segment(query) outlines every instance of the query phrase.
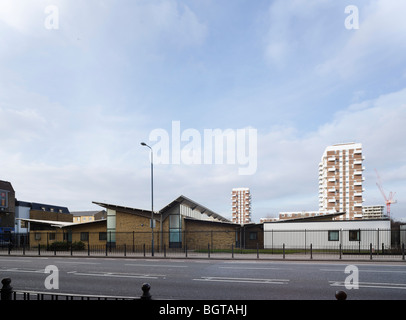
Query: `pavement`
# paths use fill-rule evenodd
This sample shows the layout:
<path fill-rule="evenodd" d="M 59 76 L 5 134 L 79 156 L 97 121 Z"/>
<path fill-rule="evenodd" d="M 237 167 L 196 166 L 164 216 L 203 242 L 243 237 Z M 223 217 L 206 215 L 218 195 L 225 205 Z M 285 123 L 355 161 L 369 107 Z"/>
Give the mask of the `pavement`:
<path fill-rule="evenodd" d="M 48 257 L 54 256 L 67 257 L 114 257 L 137 258 L 150 258 L 173 259 L 213 259 L 252 260 L 260 260 L 283 261 L 287 260 L 302 261 L 312 260 L 315 261 L 367 261 L 394 262 L 406 262 L 405 255 L 375 254 L 371 255 L 367 254 L 348 254 L 316 253 L 310 254 L 310 251 L 305 254 L 301 253 L 277 254 L 250 253 L 244 254 L 238 253 L 237 250 L 233 254 L 229 253 L 207 253 L 188 251 L 187 253 L 178 251 L 174 252 L 155 252 L 153 258 L 150 252 L 132 252 L 129 250 L 125 252 L 112 250 L 107 252 L 103 250 L 97 251 L 57 251 L 58 252 L 42 250 L 39 253 L 37 249 L 25 250 L 20 249 L 16 250 L 11 250 L 10 254 L 6 248 L 0 251 L 0 256 L 28 256 L 33 257 L 37 256 Z"/>

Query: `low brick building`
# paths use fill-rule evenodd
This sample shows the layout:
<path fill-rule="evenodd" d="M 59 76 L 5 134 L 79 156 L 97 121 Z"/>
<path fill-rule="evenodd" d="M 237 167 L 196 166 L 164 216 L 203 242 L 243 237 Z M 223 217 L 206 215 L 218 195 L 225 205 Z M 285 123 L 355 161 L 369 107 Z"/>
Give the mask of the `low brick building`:
<path fill-rule="evenodd" d="M 25 219 L 20 219 L 30 223 L 31 230 L 29 233 L 29 243 L 31 247 L 38 247 L 38 245 L 49 247 L 51 245 L 55 242 L 62 242 L 69 243 L 82 242 L 88 245 L 97 246 L 97 245 L 105 247 L 107 237 L 106 234 L 106 220 L 99 220 L 87 223 L 77 223 L 60 221 Z"/>
<path fill-rule="evenodd" d="M 199 246 L 206 247 L 210 243 L 212 247 L 221 246 L 230 246 L 235 242 L 237 238 L 236 234 L 240 226 L 231 222 L 227 219 L 207 208 L 184 196 L 180 196 L 163 208 L 154 214 L 154 250 L 164 246 L 167 248 L 190 248 Z M 107 224 L 106 228 L 107 236 L 107 242 L 113 245 L 118 244 L 125 244 L 130 245 L 136 243 L 141 243 L 151 246 L 152 241 L 151 218 L 151 211 L 132 208 L 103 203 L 94 202 L 107 210 Z"/>
<path fill-rule="evenodd" d="M 207 250 L 208 246 L 212 249 L 250 248 L 263 247 L 263 234 L 262 225 L 248 224 L 243 226 L 232 222 L 220 215 L 196 202 L 184 196 L 180 196 L 160 210 L 154 213 L 154 250 L 170 249 Z M 73 223 L 71 214 L 64 216 L 63 212 L 52 212 L 54 216 L 49 213 L 35 210 L 29 219 L 20 219 L 30 224 L 30 245 L 34 246 L 41 245 L 49 245 L 56 241 L 71 242 L 81 241 L 90 246 L 99 245 L 105 247 L 107 243 L 110 248 L 126 246 L 138 250 L 144 247 L 150 252 L 152 243 L 151 211 L 97 202 L 92 202 L 102 207 L 107 211 L 106 219 L 83 223 Z"/>
<path fill-rule="evenodd" d="M 8 234 L 14 232 L 15 214 L 15 192 L 11 183 L 7 181 L 0 180 L 0 237 L 5 234 Z"/>

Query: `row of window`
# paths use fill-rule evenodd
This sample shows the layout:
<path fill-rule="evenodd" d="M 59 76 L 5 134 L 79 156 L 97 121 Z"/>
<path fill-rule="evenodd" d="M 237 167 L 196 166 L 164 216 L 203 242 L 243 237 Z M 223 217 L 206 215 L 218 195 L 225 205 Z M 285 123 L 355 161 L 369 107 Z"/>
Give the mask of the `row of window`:
<path fill-rule="evenodd" d="M 360 230 L 349 230 L 349 234 L 348 232 L 349 237 L 348 241 L 360 241 L 361 239 L 360 234 Z M 328 231 L 328 241 L 339 241 L 339 235 L 340 231 L 338 230 L 331 230 L 333 231 Z"/>
<path fill-rule="evenodd" d="M 360 241 L 361 239 L 360 230 L 349 230 L 349 241 Z M 328 241 L 339 241 L 340 230 L 332 230 L 328 232 Z M 180 242 L 181 233 L 180 230 L 175 230 L 178 232 L 170 232 L 171 241 L 176 242 Z M 80 241 L 89 241 L 89 232 L 80 232 Z M 107 232 L 99 232 L 99 241 L 107 241 Z M 71 241 L 71 233 L 63 233 L 63 241 Z M 257 240 L 257 232 L 250 232 L 249 237 L 250 240 Z M 48 240 L 56 240 L 56 233 L 48 233 Z M 35 240 L 41 240 L 42 233 L 35 233 Z"/>
<path fill-rule="evenodd" d="M 80 235 L 80 241 L 88 241 L 89 239 L 89 232 L 81 232 Z M 104 241 L 102 240 L 107 240 L 107 232 L 99 232 L 99 240 Z M 71 233 L 64 233 L 63 236 L 63 241 L 71 241 Z M 56 233 L 47 233 L 48 237 L 48 240 L 56 240 Z M 41 240 L 42 235 L 45 235 L 42 233 L 35 233 L 35 240 Z"/>
<path fill-rule="evenodd" d="M 82 218 L 82 221 L 94 221 L 94 217 L 90 216 L 86 217 L 87 216 L 83 216 L 81 217 L 74 217 L 74 221 L 79 222 L 81 221 Z"/>
<path fill-rule="evenodd" d="M 63 210 L 61 209 L 57 209 L 57 210 L 56 212 L 54 208 L 50 208 L 49 210 L 50 212 L 54 212 L 63 213 Z M 47 211 L 46 207 L 41 207 L 42 212 L 43 211 Z"/>

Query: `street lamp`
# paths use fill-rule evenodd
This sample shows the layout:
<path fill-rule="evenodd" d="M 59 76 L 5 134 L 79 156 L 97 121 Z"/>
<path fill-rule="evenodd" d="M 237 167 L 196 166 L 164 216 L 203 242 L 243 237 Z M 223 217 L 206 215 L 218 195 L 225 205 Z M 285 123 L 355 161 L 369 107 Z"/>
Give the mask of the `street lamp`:
<path fill-rule="evenodd" d="M 154 256 L 154 226 L 153 221 L 154 223 L 153 210 L 153 152 L 151 147 L 145 143 L 141 141 L 141 145 L 144 146 L 148 147 L 151 151 L 151 244 L 152 248 L 151 249 L 151 255 Z"/>

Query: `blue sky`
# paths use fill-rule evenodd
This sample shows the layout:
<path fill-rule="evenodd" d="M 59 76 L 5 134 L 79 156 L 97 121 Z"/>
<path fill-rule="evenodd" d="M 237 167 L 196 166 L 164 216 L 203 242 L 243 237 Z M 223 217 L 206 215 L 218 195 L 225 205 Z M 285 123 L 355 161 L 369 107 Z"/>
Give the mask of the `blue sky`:
<path fill-rule="evenodd" d="M 365 205 L 383 204 L 383 199 L 376 185 L 375 167 L 380 174 L 386 190 L 396 192 L 397 203 L 391 208 L 394 218 L 406 218 L 406 130 L 404 124 L 406 117 L 406 19 L 406 3 L 398 0 L 352 0 L 348 2 L 325 0 L 234 1 L 228 0 L 121 0 L 55 1 L 0 0 L 0 121 L 2 129 L 2 148 L 0 152 L 0 179 L 11 181 L 20 200 L 67 205 L 71 211 L 94 209 L 93 200 L 148 209 L 150 202 L 148 149 L 139 145 L 142 140 L 153 145 L 148 136 L 154 129 L 165 129 L 170 135 L 173 121 L 180 121 L 181 131 L 191 128 L 203 134 L 205 129 L 234 129 L 254 128 L 258 135 L 257 171 L 252 175 L 239 175 L 236 166 L 228 164 L 210 165 L 163 164 L 155 166 L 155 207 L 160 208 L 182 194 L 225 216 L 231 216 L 231 188 L 236 187 L 251 187 L 254 221 L 286 211 L 318 209 L 318 164 L 326 145 L 352 141 L 364 144 Z M 346 5 L 355 5 L 359 11 L 359 29 L 349 30 L 345 27 Z M 58 9 L 58 29 L 47 29 L 44 24 L 49 14 L 44 11 L 51 4 Z"/>

